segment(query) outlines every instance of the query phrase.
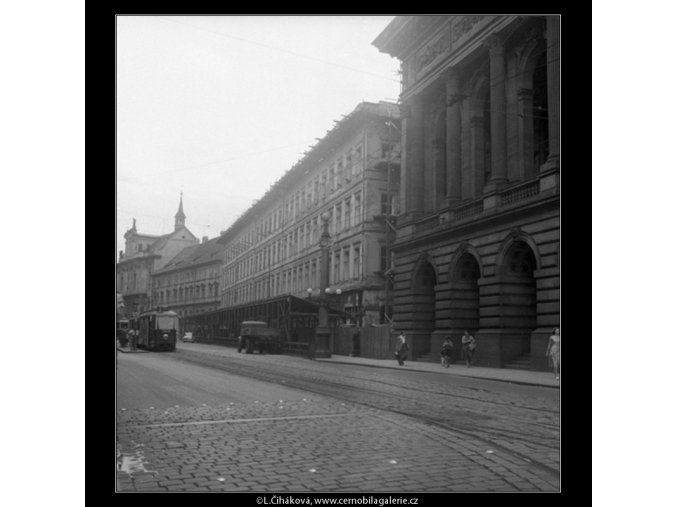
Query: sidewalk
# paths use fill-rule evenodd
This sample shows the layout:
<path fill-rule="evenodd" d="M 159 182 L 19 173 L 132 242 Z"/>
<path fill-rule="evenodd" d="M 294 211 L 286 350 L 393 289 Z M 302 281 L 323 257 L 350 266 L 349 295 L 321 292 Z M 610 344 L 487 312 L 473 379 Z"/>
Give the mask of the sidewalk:
<path fill-rule="evenodd" d="M 373 359 L 332 354 L 331 358 L 316 358 L 315 361 L 320 362 L 360 365 L 364 366 L 424 372 L 471 377 L 518 384 L 558 388 L 560 387 L 560 381 L 555 379 L 552 372 L 473 366 L 469 368 L 464 364 L 453 364 L 446 368 L 442 367 L 439 362 L 417 361 L 407 360 L 403 366 L 398 366 L 396 359 Z M 210 349 L 228 354 L 238 355 L 235 348 L 216 344 L 190 343 L 177 342 L 178 349 L 185 348 L 191 350 Z M 132 351 L 128 347 L 122 348 L 118 344 L 117 351 L 124 353 L 148 353 L 148 351 L 139 349 Z M 288 357 L 302 358 L 302 356 L 289 355 Z"/>
<path fill-rule="evenodd" d="M 548 372 L 514 369 L 492 368 L 477 366 L 468 367 L 464 364 L 453 364 L 446 368 L 442 367 L 440 363 L 436 363 L 424 361 L 407 361 L 400 367 L 395 359 L 373 359 L 332 354 L 332 358 L 316 358 L 315 361 L 351 364 L 376 367 L 418 371 L 471 377 L 520 384 L 558 388 L 561 380 L 555 380 L 553 373 Z"/>

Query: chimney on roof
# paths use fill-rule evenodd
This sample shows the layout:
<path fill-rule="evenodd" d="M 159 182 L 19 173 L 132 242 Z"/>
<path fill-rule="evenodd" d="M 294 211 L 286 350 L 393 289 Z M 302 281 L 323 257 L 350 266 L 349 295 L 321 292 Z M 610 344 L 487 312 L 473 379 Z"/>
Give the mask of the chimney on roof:
<path fill-rule="evenodd" d="M 208 236 L 203 236 L 202 238 L 202 242 L 203 244 L 207 242 L 208 240 Z"/>

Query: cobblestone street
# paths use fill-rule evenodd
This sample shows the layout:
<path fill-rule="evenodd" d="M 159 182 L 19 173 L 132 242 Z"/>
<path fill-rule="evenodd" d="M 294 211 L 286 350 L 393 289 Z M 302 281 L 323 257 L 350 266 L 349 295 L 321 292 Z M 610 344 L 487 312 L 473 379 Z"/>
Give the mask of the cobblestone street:
<path fill-rule="evenodd" d="M 118 476 L 121 491 L 166 491 L 349 492 L 514 491 L 556 491 L 557 484 L 545 479 L 526 462 L 451 432 L 429 426 L 407 417 L 315 397 L 298 402 L 235 404 L 212 407 L 125 411 L 120 417 L 119 435 L 120 465 Z"/>
<path fill-rule="evenodd" d="M 549 404 L 535 396 L 530 406 L 517 402 L 517 395 L 504 395 L 500 403 L 492 403 L 497 394 L 486 388 L 432 383 L 431 379 L 449 380 L 447 376 L 321 363 L 291 357 L 238 355 L 227 349 L 204 347 L 202 357 L 210 359 L 211 369 L 198 364 L 200 346 L 192 346 L 191 354 L 154 355 L 148 354 L 136 356 L 144 366 L 166 363 L 179 376 L 179 364 L 200 376 L 202 370 L 224 377 L 225 373 L 214 366 L 220 361 L 232 376 L 243 368 L 257 373 L 248 382 L 253 385 L 275 372 L 278 384 L 263 383 L 266 390 L 289 386 L 287 399 L 272 400 L 268 398 L 220 403 L 164 404 L 143 408 L 118 405 L 118 490 L 123 491 L 373 492 L 448 492 L 559 491 L 557 443 L 551 443 L 553 430 L 547 429 L 557 420 L 547 409 Z M 453 407 L 447 400 L 437 408 L 434 400 L 442 396 L 442 388 L 456 396 Z M 532 439 L 525 439 L 523 421 L 514 415 L 532 419 Z M 315 389 L 304 393 L 300 387 L 313 385 Z M 317 393 L 322 389 L 339 394 Z"/>

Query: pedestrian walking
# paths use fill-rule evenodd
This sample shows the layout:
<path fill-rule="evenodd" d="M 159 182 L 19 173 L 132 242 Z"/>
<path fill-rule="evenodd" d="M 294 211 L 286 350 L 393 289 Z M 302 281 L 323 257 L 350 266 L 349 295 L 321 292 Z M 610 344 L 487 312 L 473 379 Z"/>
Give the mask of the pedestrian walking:
<path fill-rule="evenodd" d="M 447 335 L 444 342 L 440 353 L 441 355 L 441 365 L 448 368 L 451 363 L 451 358 L 453 350 L 453 344 L 451 336 Z"/>
<path fill-rule="evenodd" d="M 462 354 L 468 368 L 472 365 L 472 360 L 476 347 L 476 342 L 474 337 L 469 334 L 468 330 L 465 330 L 461 340 L 462 346 Z"/>
<path fill-rule="evenodd" d="M 557 381 L 560 377 L 560 332 L 559 328 L 553 329 L 553 334 L 549 338 L 548 346 L 546 350 L 546 355 L 549 359 L 549 362 L 553 369 L 553 372 Z"/>
<path fill-rule="evenodd" d="M 400 366 L 404 366 L 404 361 L 408 358 L 408 347 L 405 335 L 402 331 L 398 337 L 397 336 L 396 349 L 395 356 Z"/>

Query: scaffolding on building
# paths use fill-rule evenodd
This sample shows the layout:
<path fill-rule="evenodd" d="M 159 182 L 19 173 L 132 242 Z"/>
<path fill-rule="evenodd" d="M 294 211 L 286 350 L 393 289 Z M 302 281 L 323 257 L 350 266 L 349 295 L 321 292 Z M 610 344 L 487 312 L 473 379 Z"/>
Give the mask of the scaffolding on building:
<path fill-rule="evenodd" d="M 399 210 L 395 209 L 394 202 L 396 197 L 393 192 L 393 183 L 392 173 L 393 169 L 399 169 L 399 163 L 394 167 L 394 163 L 400 160 L 401 149 L 396 151 L 395 146 L 400 145 L 401 147 L 401 142 L 393 146 L 388 151 L 388 155 L 386 163 L 387 179 L 386 193 L 387 197 L 384 216 L 385 254 L 386 260 L 385 264 L 384 277 L 385 293 L 384 318 L 389 325 L 394 325 L 393 312 L 394 280 L 394 268 L 392 247 L 396 230 L 396 222 Z M 394 123 L 390 108 L 388 108 L 388 138 L 390 142 L 393 138 L 393 128 L 397 130 L 401 136 L 402 132 Z"/>

